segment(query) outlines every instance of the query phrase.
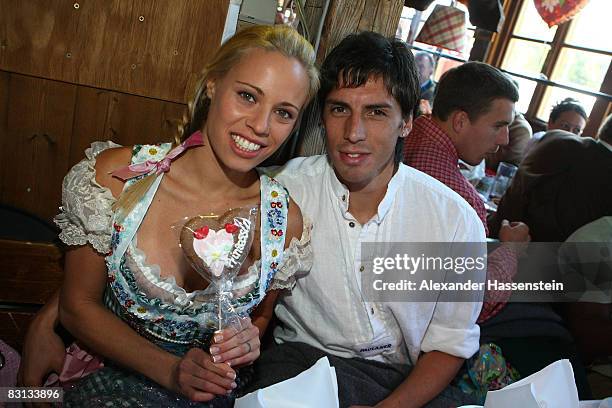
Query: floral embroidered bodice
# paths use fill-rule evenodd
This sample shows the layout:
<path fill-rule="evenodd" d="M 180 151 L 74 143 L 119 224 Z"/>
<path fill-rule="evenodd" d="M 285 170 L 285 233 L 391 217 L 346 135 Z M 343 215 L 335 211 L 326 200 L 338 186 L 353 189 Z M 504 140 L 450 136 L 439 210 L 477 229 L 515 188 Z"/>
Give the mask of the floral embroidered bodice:
<path fill-rule="evenodd" d="M 105 254 L 108 273 L 104 301 L 106 306 L 142 335 L 168 349 L 179 349 L 190 346 L 197 342 L 206 342 L 216 322 L 216 306 L 212 301 L 212 285 L 207 289 L 189 292 L 176 284 L 174 277 L 162 277 L 159 266 L 149 264 L 145 253 L 138 248 L 138 229 L 163 179 L 163 173 L 156 179 L 131 212 L 120 220 L 110 208 L 115 199 L 109 191 L 95 182 L 95 157 L 103 150 L 116 146 L 111 142 L 103 143 L 97 142 L 86 152 L 87 158 L 75 166 L 64 180 L 62 212 L 55 218 L 62 231 L 59 237 L 68 245 L 81 245 L 89 242 L 97 251 Z M 294 285 L 296 272 L 308 270 L 311 258 L 309 227 L 305 221 L 301 240 L 294 239 L 285 250 L 285 241 L 289 196 L 284 187 L 274 180 L 262 174 L 260 178 L 261 192 L 260 212 L 261 224 L 259 230 L 261 245 L 261 259 L 249 267 L 247 273 L 239 275 L 235 282 L 232 302 L 238 311 L 247 314 L 260 303 L 268 290 L 290 288 Z M 171 148 L 170 144 L 133 146 L 132 163 L 161 160 Z M 126 182 L 126 189 L 136 179 Z"/>

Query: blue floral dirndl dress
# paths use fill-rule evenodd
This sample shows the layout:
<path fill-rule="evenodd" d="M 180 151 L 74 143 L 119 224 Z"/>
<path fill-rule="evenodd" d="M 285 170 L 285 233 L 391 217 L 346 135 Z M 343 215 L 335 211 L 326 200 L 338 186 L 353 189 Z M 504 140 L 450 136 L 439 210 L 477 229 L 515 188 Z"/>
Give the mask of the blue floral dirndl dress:
<path fill-rule="evenodd" d="M 108 272 L 104 303 L 114 313 L 141 335 L 165 350 L 179 356 L 184 355 L 189 349 L 202 344 L 208 345 L 216 323 L 216 305 L 210 301 L 213 295 L 210 288 L 189 293 L 177 285 L 173 277 L 161 278 L 159 266 L 146 263 L 146 254 L 137 247 L 137 232 L 163 178 L 163 173 L 159 175 L 131 212 L 120 220 L 109 208 L 114 199 L 109 191 L 95 183 L 95 156 L 107 148 L 116 146 L 111 142 L 103 143 L 97 142 L 86 152 L 87 158 L 75 166 L 65 178 L 63 188 L 63 205 L 56 221 L 62 230 L 59 237 L 68 245 L 81 245 L 89 243 L 99 252 L 105 251 Z M 261 188 L 260 219 L 261 259 L 249 267 L 248 273 L 239 276 L 235 282 L 233 303 L 238 312 L 248 314 L 260 303 L 269 289 L 292 289 L 297 271 L 307 271 L 311 259 L 309 230 L 305 224 L 301 240 L 294 239 L 285 250 L 285 240 L 289 199 L 286 189 L 273 179 L 261 174 L 260 179 Z M 105 366 L 71 385 L 65 391 L 64 406 L 149 407 L 171 406 L 176 407 L 206 406 L 213 407 L 232 406 L 235 394 L 217 398 L 208 403 L 195 403 L 166 389 L 140 374 L 106 361 Z M 132 163 L 159 161 L 169 152 L 171 144 L 138 145 L 133 148 Z M 238 393 L 248 376 L 243 370 L 236 379 Z M 126 187 L 137 180 L 127 181 Z M 104 229 L 113 231 L 105 234 Z"/>

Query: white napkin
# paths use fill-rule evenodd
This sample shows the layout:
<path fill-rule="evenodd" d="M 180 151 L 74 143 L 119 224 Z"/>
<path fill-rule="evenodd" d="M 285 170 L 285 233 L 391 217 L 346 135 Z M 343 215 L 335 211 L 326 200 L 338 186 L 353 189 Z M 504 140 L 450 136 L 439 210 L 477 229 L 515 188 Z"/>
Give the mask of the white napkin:
<path fill-rule="evenodd" d="M 554 362 L 541 370 L 529 376 L 507 386 L 500 390 L 487 392 L 484 408 L 502 408 L 519 406 L 523 408 L 575 408 L 579 406 L 578 394 L 574 379 L 572 367 L 569 361 L 565 359 Z"/>
<path fill-rule="evenodd" d="M 234 408 L 307 408 L 311 407 L 324 408 L 339 408 L 337 380 L 335 370 L 329 363 L 328 357 L 322 357 L 313 366 L 295 377 L 254 392 L 236 400 Z"/>

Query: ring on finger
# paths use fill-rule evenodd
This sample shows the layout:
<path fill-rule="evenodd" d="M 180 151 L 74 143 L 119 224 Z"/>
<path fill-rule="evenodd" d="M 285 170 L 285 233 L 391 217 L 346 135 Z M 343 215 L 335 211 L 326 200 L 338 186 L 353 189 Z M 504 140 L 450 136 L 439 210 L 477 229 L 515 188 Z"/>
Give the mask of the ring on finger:
<path fill-rule="evenodd" d="M 247 353 L 250 353 L 252 351 L 252 347 L 250 343 L 248 342 L 244 343 L 248 346 L 248 349 Z"/>

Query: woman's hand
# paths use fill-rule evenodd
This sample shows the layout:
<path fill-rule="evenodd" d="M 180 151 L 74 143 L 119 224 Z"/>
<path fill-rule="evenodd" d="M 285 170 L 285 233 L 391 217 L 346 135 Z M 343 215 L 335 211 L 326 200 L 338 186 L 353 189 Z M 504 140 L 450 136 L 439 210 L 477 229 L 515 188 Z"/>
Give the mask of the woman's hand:
<path fill-rule="evenodd" d="M 18 385 L 24 387 L 43 387 L 46 378 L 50 373 L 54 372 L 59 374 L 61 372 L 65 355 L 65 347 L 61 338 L 54 332 L 52 328 L 32 331 L 33 327 L 29 329 L 23 349 L 22 356 L 17 379 Z"/>
<path fill-rule="evenodd" d="M 184 395 L 194 401 L 209 401 L 220 395 L 228 395 L 237 385 L 235 381 L 236 373 L 228 364 L 222 363 L 214 363 L 210 355 L 201 349 L 193 348 L 188 351 L 177 363 L 174 370 L 174 383 L 172 387 L 175 391 Z"/>
<path fill-rule="evenodd" d="M 39 311 L 30 325 L 25 338 L 17 380 L 18 386 L 25 387 L 43 387 L 46 377 L 52 372 L 60 373 L 62 369 L 64 359 L 66 352 L 64 343 L 54 330 L 55 325 L 57 324 L 58 306 L 58 293 L 56 292 L 49 300 L 45 306 Z"/>
<path fill-rule="evenodd" d="M 260 356 L 260 344 L 259 331 L 258 327 L 252 324 L 251 319 L 249 317 L 241 319 L 241 329 L 234 326 L 226 328 L 219 332 L 215 333 L 213 340 L 213 345 L 209 348 L 214 362 L 221 363 L 226 363 L 232 367 L 239 367 L 253 363 Z"/>

